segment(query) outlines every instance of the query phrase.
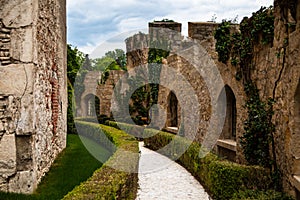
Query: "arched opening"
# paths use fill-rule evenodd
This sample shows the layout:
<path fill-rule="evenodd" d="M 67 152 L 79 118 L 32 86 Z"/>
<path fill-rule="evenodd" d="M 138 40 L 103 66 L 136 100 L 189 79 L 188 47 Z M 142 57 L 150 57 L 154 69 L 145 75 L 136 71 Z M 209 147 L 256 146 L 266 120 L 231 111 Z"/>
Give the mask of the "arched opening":
<path fill-rule="evenodd" d="M 221 137 L 224 139 L 236 140 L 236 99 L 234 94 L 231 88 L 227 85 L 223 88 L 225 88 L 226 98 L 226 115 Z"/>
<path fill-rule="evenodd" d="M 227 85 L 226 84 L 219 96 L 218 103 L 219 109 L 226 111 L 226 115 L 224 121 L 222 132 L 219 139 L 217 143 L 216 150 L 218 155 L 234 162 L 236 161 L 236 124 L 237 119 L 236 100 L 235 96 L 231 88 Z"/>
<path fill-rule="evenodd" d="M 100 99 L 96 96 L 92 94 L 90 94 L 85 97 L 86 112 L 86 116 L 91 116 L 89 117 L 95 116 L 99 116 L 100 114 Z"/>
<path fill-rule="evenodd" d="M 168 126 L 171 127 L 178 127 L 178 101 L 176 95 L 171 90 L 168 100 L 168 120 L 169 118 L 168 122 Z"/>

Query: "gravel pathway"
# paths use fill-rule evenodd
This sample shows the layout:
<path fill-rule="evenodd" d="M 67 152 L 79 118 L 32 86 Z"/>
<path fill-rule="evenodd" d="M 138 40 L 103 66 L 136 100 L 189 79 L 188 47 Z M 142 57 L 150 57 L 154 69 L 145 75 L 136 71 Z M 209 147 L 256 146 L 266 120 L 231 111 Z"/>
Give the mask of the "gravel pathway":
<path fill-rule="evenodd" d="M 175 162 L 162 155 L 155 152 L 144 147 L 142 142 L 139 143 L 141 154 L 139 166 L 139 189 L 137 195 L 137 200 L 201 200 L 208 200 L 210 199 L 208 195 L 204 190 L 200 183 L 185 169 L 181 166 Z"/>

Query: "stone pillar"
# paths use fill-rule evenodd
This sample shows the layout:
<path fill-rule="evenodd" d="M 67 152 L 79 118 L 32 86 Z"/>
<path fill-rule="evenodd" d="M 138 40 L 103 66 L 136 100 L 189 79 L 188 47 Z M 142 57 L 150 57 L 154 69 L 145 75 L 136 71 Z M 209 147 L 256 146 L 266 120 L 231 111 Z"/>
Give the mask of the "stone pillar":
<path fill-rule="evenodd" d="M 8 192 L 32 193 L 43 176 L 49 169 L 59 152 L 65 148 L 66 144 L 67 89 L 66 82 L 66 0 L 2 0 L 0 4 L 0 122 L 0 190 Z"/>

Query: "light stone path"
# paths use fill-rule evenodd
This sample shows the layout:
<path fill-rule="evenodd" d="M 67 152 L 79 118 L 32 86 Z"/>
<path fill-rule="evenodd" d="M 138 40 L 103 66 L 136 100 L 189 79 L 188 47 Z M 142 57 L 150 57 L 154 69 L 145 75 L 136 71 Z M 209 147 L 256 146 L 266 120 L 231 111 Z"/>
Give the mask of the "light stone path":
<path fill-rule="evenodd" d="M 164 156 L 155 152 L 144 147 L 142 142 L 140 142 L 139 145 L 141 153 L 139 167 L 139 187 L 136 200 L 203 200 L 208 200 L 210 199 L 208 195 L 204 190 L 200 183 L 185 169 L 181 166 L 175 162 Z"/>

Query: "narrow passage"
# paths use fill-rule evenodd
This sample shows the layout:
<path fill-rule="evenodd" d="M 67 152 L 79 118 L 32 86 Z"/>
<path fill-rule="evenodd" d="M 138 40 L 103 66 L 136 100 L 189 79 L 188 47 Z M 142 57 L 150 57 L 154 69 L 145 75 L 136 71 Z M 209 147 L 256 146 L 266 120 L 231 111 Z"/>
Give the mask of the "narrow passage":
<path fill-rule="evenodd" d="M 139 187 L 136 200 L 200 200 L 210 200 L 209 196 L 199 182 L 184 168 L 175 162 L 164 156 L 153 151 L 143 147 L 143 141 L 139 145 L 141 153 L 139 167 Z"/>

